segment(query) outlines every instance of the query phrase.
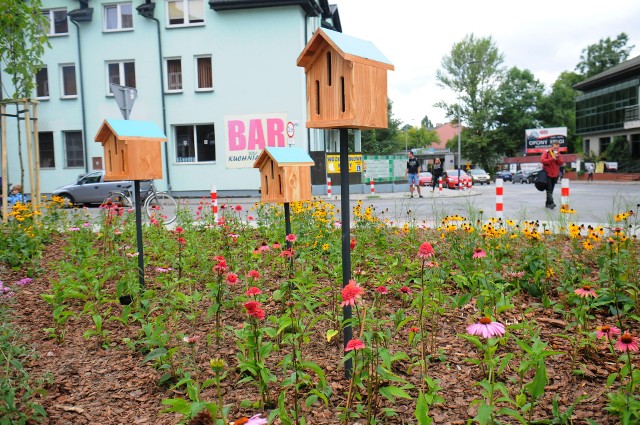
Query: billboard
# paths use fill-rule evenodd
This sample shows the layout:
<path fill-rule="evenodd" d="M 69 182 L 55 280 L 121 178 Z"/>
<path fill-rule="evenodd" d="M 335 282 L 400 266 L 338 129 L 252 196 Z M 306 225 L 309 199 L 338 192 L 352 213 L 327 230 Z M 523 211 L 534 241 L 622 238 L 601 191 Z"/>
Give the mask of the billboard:
<path fill-rule="evenodd" d="M 349 173 L 359 173 L 363 171 L 363 158 L 362 154 L 349 154 L 348 159 Z M 327 173 L 330 174 L 340 173 L 340 154 L 329 154 L 326 156 L 327 166 Z"/>
<path fill-rule="evenodd" d="M 525 154 L 540 153 L 547 149 L 550 149 L 553 143 L 556 142 L 560 143 L 559 152 L 567 152 L 567 127 L 558 127 L 556 128 L 547 128 L 529 129 L 525 130 Z"/>
<path fill-rule="evenodd" d="M 225 116 L 226 156 L 226 168 L 251 168 L 261 152 L 265 147 L 286 147 L 286 125 L 288 121 L 286 113 L 270 113 L 262 114 Z"/>

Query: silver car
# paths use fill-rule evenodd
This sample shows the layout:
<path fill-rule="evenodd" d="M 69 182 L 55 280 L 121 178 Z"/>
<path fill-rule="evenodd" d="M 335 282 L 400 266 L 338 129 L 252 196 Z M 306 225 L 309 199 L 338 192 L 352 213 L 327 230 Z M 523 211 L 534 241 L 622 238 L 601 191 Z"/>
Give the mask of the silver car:
<path fill-rule="evenodd" d="M 60 187 L 53 191 L 52 195 L 61 197 L 67 200 L 69 204 L 101 204 L 110 192 L 128 189 L 133 190 L 133 181 L 104 181 L 104 171 L 95 171 L 79 177 L 77 182 Z M 150 185 L 150 181 L 141 181 L 141 192 L 145 193 L 148 189 Z"/>
<path fill-rule="evenodd" d="M 481 169 L 472 169 L 468 171 L 468 173 L 472 179 L 473 184 L 486 184 L 490 185 L 490 177 L 486 172 L 485 170 Z"/>

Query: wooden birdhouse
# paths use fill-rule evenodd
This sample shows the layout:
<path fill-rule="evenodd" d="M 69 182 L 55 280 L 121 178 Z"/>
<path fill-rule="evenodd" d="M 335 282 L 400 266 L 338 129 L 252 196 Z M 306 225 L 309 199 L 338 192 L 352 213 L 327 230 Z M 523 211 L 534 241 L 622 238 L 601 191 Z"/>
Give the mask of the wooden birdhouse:
<path fill-rule="evenodd" d="M 103 122 L 95 137 L 95 141 L 102 143 L 104 149 L 105 167 L 105 180 L 149 180 L 162 178 L 161 142 L 166 142 L 166 136 L 153 122 L 108 119 Z"/>
<path fill-rule="evenodd" d="M 346 128 L 367 129 L 388 127 L 387 71 L 395 68 L 389 61 L 371 42 L 351 37 L 335 31 L 319 28 L 298 57 L 297 65 L 305 68 L 307 88 L 307 107 L 308 119 L 306 126 L 310 128 Z"/>
<path fill-rule="evenodd" d="M 286 148 L 266 147 L 252 166 L 259 169 L 260 174 L 262 201 L 268 203 L 305 201 L 311 199 L 311 178 L 310 167 L 315 164 L 308 154 L 303 149 L 290 147 Z"/>

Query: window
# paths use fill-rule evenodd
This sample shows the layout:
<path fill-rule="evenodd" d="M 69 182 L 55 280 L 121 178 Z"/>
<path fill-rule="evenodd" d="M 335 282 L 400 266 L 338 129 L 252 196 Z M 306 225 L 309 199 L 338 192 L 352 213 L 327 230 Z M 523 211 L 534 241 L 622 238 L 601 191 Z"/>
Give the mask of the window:
<path fill-rule="evenodd" d="M 180 163 L 207 162 L 216 161 L 214 124 L 203 124 L 201 125 L 189 125 L 175 126 L 176 154 L 176 161 Z"/>
<path fill-rule="evenodd" d="M 133 28 L 132 4 L 128 1 L 127 3 L 113 4 L 104 6 L 104 31 L 116 31 L 129 30 Z"/>
<path fill-rule="evenodd" d="M 36 92 L 37 98 L 49 98 L 48 71 L 46 67 L 42 67 L 36 74 L 36 87 L 37 85 Z"/>
<path fill-rule="evenodd" d="M 65 147 L 66 167 L 70 168 L 77 167 L 84 167 L 84 156 L 82 132 L 80 131 L 67 131 L 63 133 Z"/>
<path fill-rule="evenodd" d="M 49 10 L 44 10 L 43 13 L 48 23 L 47 22 L 48 27 L 45 28 L 47 35 L 51 36 L 64 35 L 68 35 L 68 30 L 67 13 L 66 9 L 53 9 Z"/>
<path fill-rule="evenodd" d="M 62 97 L 77 97 L 76 73 L 74 63 L 69 65 L 61 65 L 62 91 Z"/>
<path fill-rule="evenodd" d="M 167 0 L 168 26 L 178 26 L 204 23 L 204 0 Z"/>
<path fill-rule="evenodd" d="M 110 84 L 123 85 L 129 87 L 136 87 L 135 76 L 135 65 L 133 61 L 124 61 L 122 62 L 113 62 L 107 64 L 108 80 L 108 93 L 112 95 Z"/>
<path fill-rule="evenodd" d="M 53 132 L 38 132 L 39 148 L 39 152 L 40 168 L 55 168 L 55 160 L 54 149 Z"/>
<path fill-rule="evenodd" d="M 203 56 L 201 57 L 196 57 L 197 81 L 197 90 L 209 90 L 213 89 L 212 68 L 212 60 L 210 56 Z"/>
<path fill-rule="evenodd" d="M 166 86 L 167 91 L 182 91 L 182 80 L 181 59 L 167 59 L 166 62 L 167 79 Z"/>

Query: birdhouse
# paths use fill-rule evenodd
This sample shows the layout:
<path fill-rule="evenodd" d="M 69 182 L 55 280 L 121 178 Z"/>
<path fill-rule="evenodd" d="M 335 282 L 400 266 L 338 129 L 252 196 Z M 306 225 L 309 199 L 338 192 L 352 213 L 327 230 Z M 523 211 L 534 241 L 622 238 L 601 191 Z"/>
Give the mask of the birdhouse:
<path fill-rule="evenodd" d="M 305 201 L 311 199 L 311 178 L 310 167 L 315 164 L 308 154 L 303 149 L 291 147 L 284 148 L 266 147 L 252 166 L 259 169 L 260 173 L 262 201 L 270 203 Z"/>
<path fill-rule="evenodd" d="M 388 127 L 387 71 L 395 68 L 389 61 L 371 42 L 348 36 L 332 30 L 318 29 L 297 59 L 297 65 L 305 68 L 307 89 L 307 106 L 308 120 L 306 124 L 308 128 L 346 128 L 367 129 Z"/>
<path fill-rule="evenodd" d="M 153 122 L 108 119 L 103 122 L 95 137 L 95 141 L 102 143 L 104 149 L 105 167 L 105 180 L 149 180 L 162 178 L 161 142 L 166 142 L 167 138 L 164 134 Z"/>

